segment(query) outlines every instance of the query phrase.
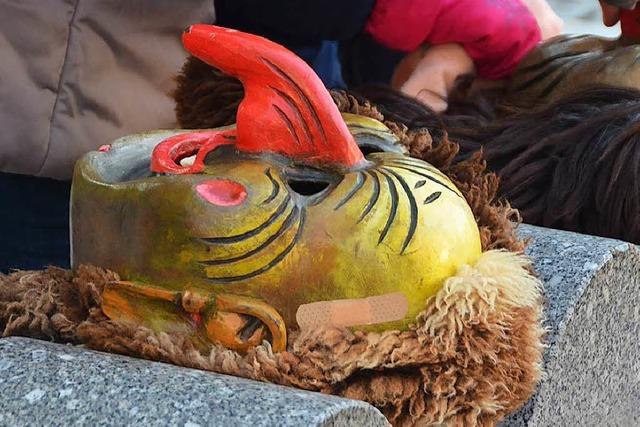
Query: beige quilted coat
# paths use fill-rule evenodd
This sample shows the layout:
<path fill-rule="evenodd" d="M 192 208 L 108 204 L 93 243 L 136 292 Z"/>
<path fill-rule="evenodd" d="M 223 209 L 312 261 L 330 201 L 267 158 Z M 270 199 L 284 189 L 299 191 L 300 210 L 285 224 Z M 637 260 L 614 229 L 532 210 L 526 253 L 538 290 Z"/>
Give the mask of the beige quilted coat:
<path fill-rule="evenodd" d="M 214 21 L 214 0 L 0 0 L 0 171 L 65 179 L 70 179 L 75 160 L 84 153 L 123 135 L 153 129 L 174 127 L 173 104 L 168 95 L 174 85 L 173 80 L 186 56 L 180 44 L 180 33 L 191 23 Z"/>

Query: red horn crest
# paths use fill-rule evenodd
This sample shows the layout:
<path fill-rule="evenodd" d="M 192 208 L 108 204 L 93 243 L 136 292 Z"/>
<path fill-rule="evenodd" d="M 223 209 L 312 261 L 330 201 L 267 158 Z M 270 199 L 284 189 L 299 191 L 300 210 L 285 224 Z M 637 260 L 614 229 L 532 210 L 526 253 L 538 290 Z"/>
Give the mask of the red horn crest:
<path fill-rule="evenodd" d="M 183 35 L 183 44 L 189 52 L 204 62 L 238 78 L 244 86 L 245 96 L 238 109 L 236 120 L 238 125 L 235 131 L 218 131 L 181 135 L 165 140 L 157 146 L 152 158 L 152 170 L 156 172 L 183 173 L 193 173 L 202 171 L 205 154 L 221 144 L 233 144 L 241 151 L 250 153 L 269 152 L 282 154 L 301 162 L 319 164 L 332 164 L 346 169 L 360 163 L 364 158 L 325 87 L 312 69 L 302 60 L 285 48 L 261 37 L 215 26 L 198 24 L 190 27 Z M 197 149 L 196 161 L 192 167 L 178 166 L 177 162 L 184 157 L 195 154 Z"/>

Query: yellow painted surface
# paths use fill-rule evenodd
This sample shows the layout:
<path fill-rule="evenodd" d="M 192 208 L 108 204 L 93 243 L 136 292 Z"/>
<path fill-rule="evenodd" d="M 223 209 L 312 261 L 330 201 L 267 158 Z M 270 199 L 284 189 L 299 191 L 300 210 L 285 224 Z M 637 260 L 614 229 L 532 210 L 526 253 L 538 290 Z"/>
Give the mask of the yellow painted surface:
<path fill-rule="evenodd" d="M 425 303 L 460 266 L 475 263 L 481 253 L 480 235 L 473 214 L 460 192 L 446 176 L 427 163 L 398 154 L 376 153 L 367 156 L 368 164 L 363 168 L 343 174 L 335 171 L 315 171 L 312 175 L 331 184 L 323 192 L 310 196 L 298 193 L 289 185 L 300 169 L 281 158 L 234 155 L 222 156 L 209 162 L 203 174 L 183 176 L 158 176 L 123 183 L 97 186 L 84 179 L 83 168 L 90 168 L 90 162 L 81 163 L 76 174 L 73 201 L 74 211 L 82 216 L 74 218 L 74 235 L 100 232 L 101 239 L 84 242 L 74 238 L 74 263 L 87 262 L 117 270 L 125 279 L 172 291 L 191 291 L 206 295 L 237 295 L 247 297 L 275 308 L 289 329 L 296 327 L 295 314 L 300 305 L 321 301 L 364 298 L 401 292 L 407 298 L 408 310 L 402 321 L 372 326 L 374 329 L 405 328 L 423 308 Z M 222 207 L 206 202 L 195 192 L 195 186 L 209 179 L 226 179 L 242 184 L 247 190 L 247 197 L 240 206 Z M 388 130 L 379 122 L 347 116 L 348 124 L 389 136 Z M 188 316 L 178 311 L 169 317 L 143 309 L 143 317 L 162 317 L 178 323 Z M 164 329 L 169 320 L 159 321 L 147 321 Z M 130 311 L 142 303 L 126 307 L 127 317 L 136 318 Z"/>

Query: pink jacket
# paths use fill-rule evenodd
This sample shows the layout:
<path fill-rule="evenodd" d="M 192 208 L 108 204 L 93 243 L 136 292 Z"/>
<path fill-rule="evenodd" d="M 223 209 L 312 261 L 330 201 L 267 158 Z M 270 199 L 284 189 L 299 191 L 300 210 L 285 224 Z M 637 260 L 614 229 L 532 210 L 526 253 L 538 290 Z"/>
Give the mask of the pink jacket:
<path fill-rule="evenodd" d="M 392 49 L 409 52 L 414 50 L 424 43 L 432 44 L 457 43 L 462 45 L 474 62 L 479 76 L 490 79 L 499 79 L 507 76 L 514 71 L 521 59 L 541 41 L 541 34 L 537 22 L 526 6 L 519 0 L 378 0 L 366 26 L 366 31 L 380 43 Z"/>

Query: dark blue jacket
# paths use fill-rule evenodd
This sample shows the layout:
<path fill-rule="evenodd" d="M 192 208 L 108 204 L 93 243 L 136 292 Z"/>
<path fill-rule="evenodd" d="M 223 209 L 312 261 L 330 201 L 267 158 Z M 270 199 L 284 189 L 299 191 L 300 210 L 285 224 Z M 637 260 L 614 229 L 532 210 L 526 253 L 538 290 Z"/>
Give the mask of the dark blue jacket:
<path fill-rule="evenodd" d="M 328 88 L 345 87 L 339 56 L 339 44 L 351 41 L 361 33 L 376 0 L 215 0 L 216 16 L 216 24 L 263 36 L 281 44 L 292 50 L 312 66 Z"/>

